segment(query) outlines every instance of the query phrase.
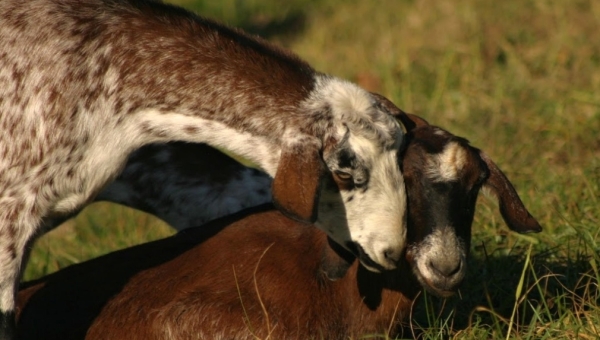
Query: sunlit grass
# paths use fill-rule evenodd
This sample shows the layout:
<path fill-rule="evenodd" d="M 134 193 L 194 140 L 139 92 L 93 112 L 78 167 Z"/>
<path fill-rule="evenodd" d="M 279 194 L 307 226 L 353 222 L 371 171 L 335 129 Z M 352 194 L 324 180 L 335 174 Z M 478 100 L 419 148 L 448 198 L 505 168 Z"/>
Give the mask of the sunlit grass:
<path fill-rule="evenodd" d="M 345 1 L 337 0 L 297 0 L 284 2 L 269 0 L 209 2 L 180 0 L 176 1 L 198 12 L 262 35 L 293 50 L 319 70 L 355 81 L 368 89 L 388 96 L 399 106 L 468 139 L 491 156 L 516 186 L 525 204 L 545 228 L 540 235 L 521 236 L 509 232 L 501 218 L 493 198 L 481 196 L 474 224 L 469 276 L 457 296 L 446 301 L 426 296 L 415 311 L 413 325 L 423 339 L 438 339 L 441 335 L 458 339 L 594 339 L 600 335 L 599 285 L 600 243 L 600 71 L 600 2 L 592 0 L 555 1 L 549 0 L 482 1 L 478 0 Z M 169 229 L 147 215 L 140 215 L 119 207 L 93 206 L 75 219 L 39 241 L 25 277 L 32 278 L 102 253 L 169 234 Z"/>
<path fill-rule="evenodd" d="M 24 275 L 24 280 L 29 280 L 49 273 L 72 264 L 84 261 L 115 250 L 125 248 L 137 244 L 165 237 L 173 234 L 174 230 L 165 223 L 150 215 L 114 204 L 100 202 L 92 204 L 76 217 L 38 239 L 32 251 L 28 265 Z"/>

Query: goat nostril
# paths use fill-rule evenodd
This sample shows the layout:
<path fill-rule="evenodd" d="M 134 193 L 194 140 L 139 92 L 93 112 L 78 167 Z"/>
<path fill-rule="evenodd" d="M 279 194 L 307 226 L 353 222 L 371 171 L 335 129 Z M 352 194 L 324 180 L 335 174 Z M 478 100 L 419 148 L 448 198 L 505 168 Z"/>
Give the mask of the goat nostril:
<path fill-rule="evenodd" d="M 452 277 L 459 272 L 462 266 L 462 260 L 455 262 L 447 259 L 443 259 L 438 261 L 430 260 L 429 265 L 433 272 L 440 276 L 448 277 Z"/>
<path fill-rule="evenodd" d="M 394 261 L 394 262 L 398 261 L 400 257 L 400 253 L 395 251 L 392 249 L 387 249 L 383 251 L 383 252 L 385 259 L 389 260 L 390 261 Z"/>

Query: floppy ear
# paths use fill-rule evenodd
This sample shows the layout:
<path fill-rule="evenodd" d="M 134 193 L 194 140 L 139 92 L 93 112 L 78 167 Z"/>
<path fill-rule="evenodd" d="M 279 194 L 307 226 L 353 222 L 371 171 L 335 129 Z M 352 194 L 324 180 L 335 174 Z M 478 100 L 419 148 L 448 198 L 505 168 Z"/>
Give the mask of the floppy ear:
<path fill-rule="evenodd" d="M 272 184 L 272 195 L 274 204 L 278 209 L 291 218 L 303 222 L 314 222 L 317 217 L 318 202 L 322 177 L 325 173 L 325 167 L 321 159 L 319 143 L 303 142 L 299 141 L 283 147 L 276 174 Z"/>
<path fill-rule="evenodd" d="M 430 125 L 427 121 L 420 117 L 413 114 L 406 113 L 400 109 L 387 98 L 377 93 L 370 93 L 376 98 L 381 109 L 382 109 L 391 115 L 402 123 L 407 131 L 413 130 L 414 128 L 422 126 Z"/>
<path fill-rule="evenodd" d="M 498 200 L 500 211 L 505 221 L 510 229 L 519 233 L 529 233 L 542 231 L 540 224 L 533 218 L 524 205 L 518 195 L 514 187 L 503 173 L 491 159 L 484 153 L 480 151 L 480 156 L 486 164 L 489 170 L 490 174 L 484 185 L 487 188 L 494 193 Z"/>
<path fill-rule="evenodd" d="M 335 281 L 345 276 L 346 273 L 355 260 L 356 258 L 354 255 L 335 242 L 331 238 L 327 237 L 328 245 L 325 246 L 321 262 L 321 270 L 330 281 Z"/>
<path fill-rule="evenodd" d="M 410 131 L 418 127 L 427 126 L 431 125 L 426 121 L 426 120 L 416 115 L 402 112 L 402 115 L 395 116 L 404 126 L 407 131 Z"/>

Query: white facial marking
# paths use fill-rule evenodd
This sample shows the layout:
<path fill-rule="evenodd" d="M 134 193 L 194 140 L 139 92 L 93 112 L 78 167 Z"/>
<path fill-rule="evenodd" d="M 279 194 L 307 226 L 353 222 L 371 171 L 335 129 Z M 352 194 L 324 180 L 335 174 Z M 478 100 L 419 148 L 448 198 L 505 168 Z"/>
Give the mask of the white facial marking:
<path fill-rule="evenodd" d="M 317 87 L 320 87 L 323 98 L 327 98 L 329 103 L 334 110 L 334 113 L 339 114 L 341 119 L 345 116 L 357 114 L 365 116 L 365 114 L 371 110 L 372 103 L 370 99 L 366 94 L 365 90 L 352 83 L 336 78 L 318 78 Z"/>
<path fill-rule="evenodd" d="M 426 170 L 426 175 L 435 181 L 441 182 L 457 180 L 459 178 L 460 172 L 466 164 L 467 160 L 467 155 L 465 150 L 458 142 L 452 142 L 447 144 L 442 153 L 432 156 L 429 160 L 428 168 Z"/>

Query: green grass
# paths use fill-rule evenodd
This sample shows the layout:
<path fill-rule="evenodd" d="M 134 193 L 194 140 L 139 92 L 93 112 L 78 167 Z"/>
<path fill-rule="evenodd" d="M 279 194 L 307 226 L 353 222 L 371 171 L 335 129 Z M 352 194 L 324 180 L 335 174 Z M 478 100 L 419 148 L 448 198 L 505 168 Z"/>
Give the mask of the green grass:
<path fill-rule="evenodd" d="M 140 243 L 162 238 L 173 234 L 174 230 L 165 223 L 151 215 L 112 203 L 99 202 L 91 205 L 83 210 L 78 216 L 39 238 L 32 251 L 28 265 L 24 274 L 24 280 L 30 280 L 58 270 L 72 264 L 84 261 L 118 249 L 124 248 Z"/>
<path fill-rule="evenodd" d="M 457 296 L 446 300 L 426 296 L 416 309 L 412 324 L 423 339 L 437 339 L 441 336 L 458 339 L 594 339 L 600 336 L 600 234 L 600 38 L 600 1 L 517 0 L 497 1 L 469 0 L 348 1 L 334 0 L 297 0 L 285 2 L 270 0 L 238 1 L 230 0 L 225 2 L 179 1 L 184 5 L 201 13 L 264 36 L 296 52 L 319 70 L 349 79 L 389 97 L 399 106 L 468 139 L 491 156 L 516 186 L 525 204 L 544 227 L 543 234 L 523 236 L 508 232 L 492 198 L 481 196 L 473 228 L 469 276 Z M 32 278 L 85 259 L 123 247 L 167 235 L 171 230 L 151 217 L 110 205 L 91 206 L 73 221 L 40 239 L 34 251 L 24 278 Z"/>

